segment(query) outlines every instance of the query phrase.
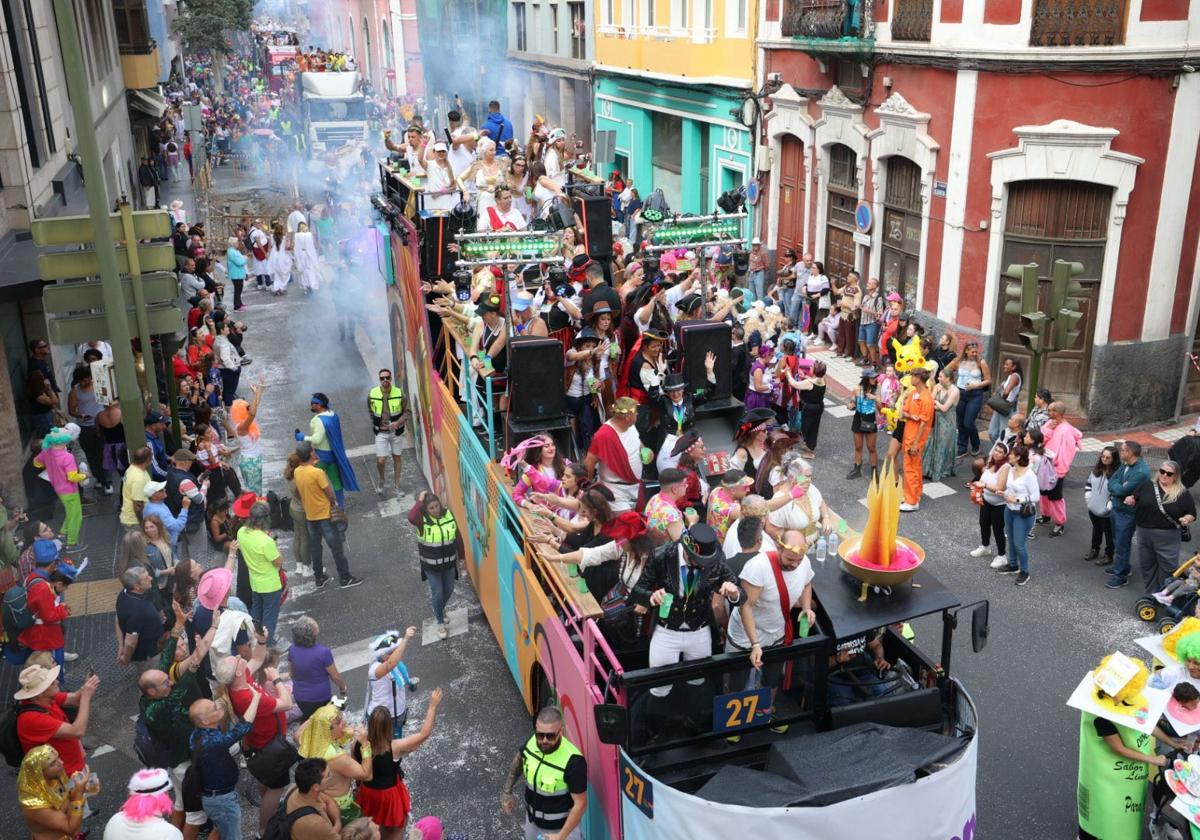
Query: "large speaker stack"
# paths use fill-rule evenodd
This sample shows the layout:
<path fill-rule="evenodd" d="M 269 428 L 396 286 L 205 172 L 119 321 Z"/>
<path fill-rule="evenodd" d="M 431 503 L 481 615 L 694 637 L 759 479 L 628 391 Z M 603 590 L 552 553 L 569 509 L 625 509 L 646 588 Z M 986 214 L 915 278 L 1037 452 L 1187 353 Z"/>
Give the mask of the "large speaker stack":
<path fill-rule="evenodd" d="M 610 200 L 604 195 L 592 195 L 577 193 L 573 196 L 572 205 L 575 213 L 583 224 L 583 244 L 589 257 L 597 261 L 610 261 L 613 254 L 612 221 L 611 215 L 612 207 Z"/>
<path fill-rule="evenodd" d="M 508 345 L 509 407 L 508 412 L 510 430 L 520 434 L 562 427 L 567 421 L 565 399 L 563 345 L 558 339 L 536 337 L 516 337 L 510 339 Z"/>
<path fill-rule="evenodd" d="M 723 321 L 704 321 L 684 322 L 675 324 L 676 346 L 680 349 L 681 361 L 680 371 L 683 376 L 689 393 L 703 389 L 707 381 L 705 359 L 707 352 L 712 352 L 716 358 L 714 369 L 716 383 L 706 405 L 716 408 L 732 399 L 731 326 Z"/>

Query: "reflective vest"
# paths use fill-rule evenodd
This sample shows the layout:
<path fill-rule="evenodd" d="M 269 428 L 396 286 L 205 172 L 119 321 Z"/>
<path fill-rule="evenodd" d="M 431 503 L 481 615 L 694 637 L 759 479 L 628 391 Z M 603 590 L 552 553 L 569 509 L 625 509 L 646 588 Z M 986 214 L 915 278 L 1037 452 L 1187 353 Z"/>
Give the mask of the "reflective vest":
<path fill-rule="evenodd" d="M 446 509 L 439 518 L 435 519 L 427 514 L 423 514 L 421 527 L 417 536 L 419 557 L 428 565 L 439 566 L 452 562 L 456 559 L 457 525 L 452 512 Z"/>
<path fill-rule="evenodd" d="M 562 827 L 573 805 L 573 801 L 565 779 L 565 772 L 568 761 L 574 756 L 583 754 L 563 736 L 554 752 L 547 754 L 542 752 L 537 745 L 536 736 L 532 736 L 522 750 L 523 770 L 526 782 L 525 803 L 530 822 L 540 828 L 554 830 Z"/>
<path fill-rule="evenodd" d="M 393 385 L 385 400 L 382 390 L 379 386 L 373 387 L 369 393 L 368 400 L 369 408 L 377 431 L 382 431 L 385 415 L 388 423 L 401 420 L 404 404 L 403 394 L 399 388 Z"/>

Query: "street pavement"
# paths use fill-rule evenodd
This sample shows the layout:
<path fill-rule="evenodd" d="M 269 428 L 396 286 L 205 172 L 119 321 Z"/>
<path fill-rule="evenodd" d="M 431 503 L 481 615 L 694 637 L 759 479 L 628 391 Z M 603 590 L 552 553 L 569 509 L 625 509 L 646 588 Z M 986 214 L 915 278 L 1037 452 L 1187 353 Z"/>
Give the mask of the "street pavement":
<path fill-rule="evenodd" d="M 1080 676 L 1113 648 L 1138 655 L 1133 639 L 1150 631 L 1132 615 L 1140 583 L 1115 592 L 1104 589 L 1104 571 L 1081 560 L 1088 547 L 1090 528 L 1083 503 L 1082 480 L 1095 455 L 1082 452 L 1066 486 L 1070 520 L 1065 535 L 1053 540 L 1044 525 L 1030 544 L 1032 580 L 1022 589 L 966 553 L 979 543 L 976 512 L 963 485 L 967 464 L 960 462 L 959 476 L 928 486 L 919 512 L 903 515 L 900 532 L 925 546 L 928 568 L 966 602 L 991 601 L 991 642 L 981 654 L 971 652 L 968 614 L 955 638 L 952 673 L 962 681 L 979 709 L 978 838 L 1071 837 L 1074 829 L 1078 715 L 1064 703 Z M 316 617 L 349 682 L 351 712 L 363 710 L 367 640 L 384 630 L 422 624 L 431 614 L 426 587 L 419 579 L 413 534 L 403 515 L 424 482 L 407 456 L 398 494 L 379 496 L 364 398 L 389 341 L 378 327 L 359 328 L 354 341 L 339 340 L 328 289 L 306 298 L 294 287 L 285 298 L 247 290 L 247 352 L 255 360 L 242 374 L 243 391 L 262 375 L 266 388 L 259 420 L 266 443 L 264 486 L 286 496 L 281 471 L 296 428 L 307 429 L 309 393 L 324 390 L 339 413 L 363 492 L 349 495 L 349 554 L 352 571 L 367 584 L 341 592 L 332 583 L 320 592 L 298 577 L 278 625 L 285 641 L 289 622 L 303 613 Z M 520 837 L 517 819 L 499 814 L 498 795 L 508 763 L 528 734 L 529 719 L 464 573 L 450 609 L 466 611 L 466 632 L 446 640 L 414 645 L 406 659 L 422 686 L 411 698 L 410 732 L 421 723 L 428 691 L 439 684 L 447 692 L 433 737 L 404 764 L 416 816 L 432 813 L 473 838 Z M 131 742 L 137 695 L 133 671 L 115 664 L 112 563 L 118 541 L 114 498 L 102 498 L 83 529 L 92 560 L 86 583 L 71 592 L 77 614 L 68 622 L 68 647 L 81 655 L 68 669 L 70 687 L 76 687 L 90 667 L 102 677 L 86 744 L 105 787 L 97 802 L 106 816 L 121 803 L 124 783 L 137 766 Z M 815 481 L 832 507 L 858 528 L 865 522 L 866 480 L 845 481 L 852 451 L 848 409 L 830 399 L 817 449 Z M 933 655 L 940 649 L 940 621 L 917 621 L 918 645 Z M 19 819 L 12 796 L 0 799 L 0 819 Z M 7 667 L 0 669 L 0 689 L 11 697 L 16 675 Z M 289 571 L 294 567 L 288 534 L 281 539 Z M 217 561 L 205 547 L 193 556 L 209 565 Z M 256 809 L 246 806 L 246 827 L 250 832 Z"/>

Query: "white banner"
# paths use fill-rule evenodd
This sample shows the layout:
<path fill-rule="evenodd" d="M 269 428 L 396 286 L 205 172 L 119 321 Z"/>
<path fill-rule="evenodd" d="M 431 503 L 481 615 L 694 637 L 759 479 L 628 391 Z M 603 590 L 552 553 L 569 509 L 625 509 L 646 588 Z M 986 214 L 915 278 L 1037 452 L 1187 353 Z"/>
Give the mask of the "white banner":
<path fill-rule="evenodd" d="M 885 823 L 887 840 L 970 840 L 975 834 L 975 792 L 978 738 L 977 734 L 954 764 L 917 781 L 823 807 L 783 808 L 757 808 L 713 803 L 668 787 L 638 774 L 628 778 L 622 773 L 622 815 L 624 840 L 694 840 L 705 837 L 739 837 L 751 833 L 756 840 L 827 840 L 834 837 L 874 837 Z M 629 762 L 622 751 L 622 766 Z"/>

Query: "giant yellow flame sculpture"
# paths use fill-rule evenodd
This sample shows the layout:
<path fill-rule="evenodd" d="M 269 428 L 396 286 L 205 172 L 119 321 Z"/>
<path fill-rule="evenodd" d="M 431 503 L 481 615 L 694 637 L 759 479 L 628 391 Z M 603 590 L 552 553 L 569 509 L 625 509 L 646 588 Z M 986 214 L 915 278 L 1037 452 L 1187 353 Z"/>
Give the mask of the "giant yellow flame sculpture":
<path fill-rule="evenodd" d="M 858 554 L 861 561 L 884 568 L 890 567 L 893 554 L 896 550 L 901 490 L 890 462 L 885 462 L 884 468 L 876 474 L 875 479 L 870 483 L 867 497 L 868 519 L 863 531 Z"/>

